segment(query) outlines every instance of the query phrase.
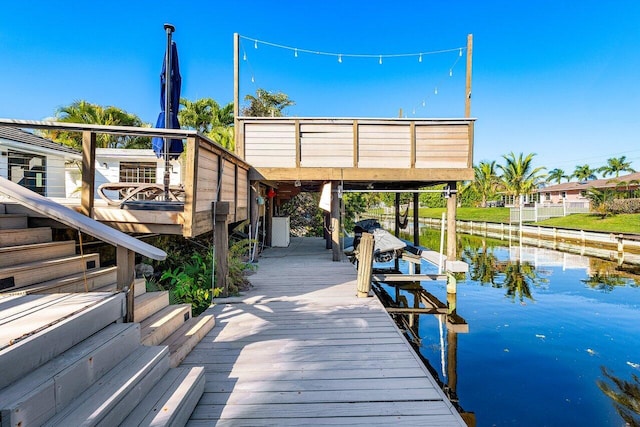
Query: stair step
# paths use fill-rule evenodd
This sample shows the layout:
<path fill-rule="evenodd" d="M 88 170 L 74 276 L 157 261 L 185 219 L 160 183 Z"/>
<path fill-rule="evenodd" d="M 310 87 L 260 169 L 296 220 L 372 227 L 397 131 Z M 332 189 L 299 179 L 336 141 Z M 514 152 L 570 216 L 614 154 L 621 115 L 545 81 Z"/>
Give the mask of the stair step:
<path fill-rule="evenodd" d="M 204 391 L 205 379 L 204 367 L 182 367 L 172 369 L 159 381 L 153 389 L 137 407 L 122 423 L 121 427 L 148 426 L 185 426 Z"/>
<path fill-rule="evenodd" d="M 65 256 L 71 256 L 76 254 L 75 243 L 72 239 L 68 241 L 61 241 L 5 247 L 0 247 L 0 268 L 3 268 L 25 263 L 46 259 L 57 258 Z"/>
<path fill-rule="evenodd" d="M 37 228 L 15 229 L 2 230 L 4 231 L 0 234 L 0 247 L 16 246 L 28 244 L 32 244 L 50 242 L 52 239 L 52 232 L 50 227 L 41 227 Z"/>
<path fill-rule="evenodd" d="M 86 294 L 67 294 L 27 295 L 16 298 L 0 299 L 0 386 L 3 388 L 87 338 L 111 323 L 122 320 L 126 312 L 125 294 L 84 293 Z"/>
<path fill-rule="evenodd" d="M 169 291 L 158 291 L 156 292 L 149 292 L 134 298 L 134 322 L 142 322 L 142 321 L 163 308 L 169 305 Z"/>
<path fill-rule="evenodd" d="M 0 290 L 14 290 L 26 286 L 47 281 L 90 270 L 100 267 L 99 254 L 89 254 L 85 255 L 77 255 L 46 260 L 26 263 L 15 266 L 2 268 L 0 270 Z"/>
<path fill-rule="evenodd" d="M 120 363 L 127 356 L 140 346 L 140 327 L 138 323 L 120 324 L 113 323 L 30 373 L 1 391 L 0 397 L 3 425 L 19 426 L 40 425 L 60 411 L 87 389 L 94 382 Z"/>
<path fill-rule="evenodd" d="M 211 330 L 215 325 L 215 318 L 212 309 L 208 309 L 197 317 L 193 317 L 186 322 L 166 339 L 160 344 L 168 346 L 170 355 L 171 367 L 177 367 L 191 351 Z"/>
<path fill-rule="evenodd" d="M 0 229 L 28 229 L 28 216 L 23 214 L 4 214 L 3 212 L 0 216 Z"/>
<path fill-rule="evenodd" d="M 134 280 L 134 297 L 137 297 L 145 293 L 146 293 L 146 279 L 144 278 L 139 278 Z"/>
<path fill-rule="evenodd" d="M 141 344 L 149 346 L 157 345 L 162 342 L 191 317 L 191 304 L 179 304 L 177 305 L 171 305 L 164 308 L 141 322 Z"/>
<path fill-rule="evenodd" d="M 87 271 L 86 274 L 82 272 L 48 281 L 35 284 L 24 287 L 18 289 L 18 291 L 30 294 L 37 293 L 64 293 L 92 291 L 115 292 L 116 288 L 115 283 L 117 279 L 117 266 L 102 268 Z M 106 289 L 109 285 L 114 289 Z"/>
<path fill-rule="evenodd" d="M 168 349 L 164 346 L 158 346 L 150 347 L 140 346 L 119 364 L 82 393 L 78 398 L 48 421 L 44 426 L 112 426 L 119 425 L 147 395 L 158 381 L 169 371 Z"/>

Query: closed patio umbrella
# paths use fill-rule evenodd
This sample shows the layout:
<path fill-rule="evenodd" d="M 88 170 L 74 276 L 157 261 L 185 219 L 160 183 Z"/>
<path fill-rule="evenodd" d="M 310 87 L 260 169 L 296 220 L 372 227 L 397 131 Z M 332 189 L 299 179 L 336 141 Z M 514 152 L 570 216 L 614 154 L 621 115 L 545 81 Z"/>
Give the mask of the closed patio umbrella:
<path fill-rule="evenodd" d="M 167 37 L 167 46 L 163 63 L 161 77 L 161 110 L 156 123 L 156 128 L 179 129 L 178 112 L 181 89 L 181 77 L 179 69 L 179 63 L 176 43 L 172 39 L 172 34 L 175 30 L 175 27 L 169 24 L 164 25 Z M 152 148 L 158 157 L 164 157 L 165 161 L 165 172 L 164 176 L 165 196 L 165 200 L 168 200 L 169 182 L 169 160 L 177 158 L 183 150 L 183 143 L 181 139 L 177 139 L 154 137 L 152 140 Z"/>

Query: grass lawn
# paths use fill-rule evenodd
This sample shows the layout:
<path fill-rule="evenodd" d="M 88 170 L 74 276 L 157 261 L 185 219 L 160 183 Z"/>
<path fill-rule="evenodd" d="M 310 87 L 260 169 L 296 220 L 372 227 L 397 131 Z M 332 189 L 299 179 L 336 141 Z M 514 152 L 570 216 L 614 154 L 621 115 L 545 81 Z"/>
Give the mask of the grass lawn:
<path fill-rule="evenodd" d="M 564 217 L 553 218 L 535 223 L 527 223 L 530 225 L 537 225 L 570 229 L 619 233 L 631 233 L 640 234 L 640 214 L 622 214 L 614 215 L 604 218 L 598 215 L 590 214 L 575 214 Z M 457 208 L 457 216 L 459 220 L 502 223 L 509 223 L 509 208 Z M 420 217 L 441 218 L 445 208 L 420 208 Z"/>

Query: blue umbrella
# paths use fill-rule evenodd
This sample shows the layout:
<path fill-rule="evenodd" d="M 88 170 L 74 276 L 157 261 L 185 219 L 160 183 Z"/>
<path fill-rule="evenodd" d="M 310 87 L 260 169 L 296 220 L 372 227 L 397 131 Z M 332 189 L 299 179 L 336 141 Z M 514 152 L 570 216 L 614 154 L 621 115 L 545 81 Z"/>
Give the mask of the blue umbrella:
<path fill-rule="evenodd" d="M 166 24 L 164 25 L 167 35 L 167 49 L 163 63 L 161 77 L 161 110 L 156 123 L 156 128 L 162 128 L 179 129 L 180 127 L 177 114 L 179 106 L 181 89 L 181 78 L 179 70 L 179 63 L 176 43 L 171 40 L 171 34 L 175 29 L 172 25 Z M 166 159 L 174 159 L 178 157 L 183 150 L 183 144 L 181 139 L 171 139 L 156 137 L 152 138 L 152 147 L 158 157 L 161 157 L 166 154 Z M 167 70 L 167 61 L 171 67 Z M 168 115 L 166 111 L 168 108 Z"/>

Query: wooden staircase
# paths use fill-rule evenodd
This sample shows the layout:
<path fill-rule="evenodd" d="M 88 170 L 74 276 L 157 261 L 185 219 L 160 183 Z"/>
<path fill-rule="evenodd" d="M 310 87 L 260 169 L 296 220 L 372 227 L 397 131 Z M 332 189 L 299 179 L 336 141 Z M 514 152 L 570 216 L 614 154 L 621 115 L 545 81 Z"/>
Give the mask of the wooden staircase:
<path fill-rule="evenodd" d="M 134 281 L 134 323 L 121 323 L 126 313 L 125 293 L 116 291 L 117 267 L 101 267 L 98 254 L 77 255 L 75 241 L 52 241 L 52 230 L 46 227 L 28 228 L 28 216 L 4 213 L 4 206 L 0 204 L 0 332 L 0 426 L 63 425 L 184 425 L 204 390 L 204 371 L 200 368 L 181 368 L 179 364 L 215 323 L 213 315 L 207 312 L 193 319 L 189 304 L 170 305 L 168 291 L 147 292 L 144 279 Z"/>

